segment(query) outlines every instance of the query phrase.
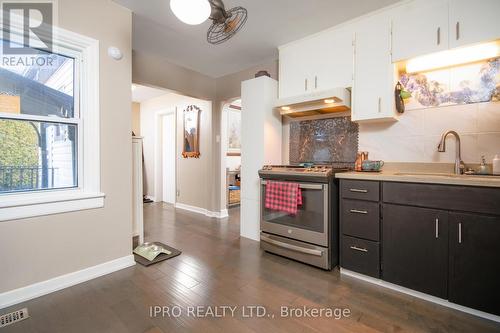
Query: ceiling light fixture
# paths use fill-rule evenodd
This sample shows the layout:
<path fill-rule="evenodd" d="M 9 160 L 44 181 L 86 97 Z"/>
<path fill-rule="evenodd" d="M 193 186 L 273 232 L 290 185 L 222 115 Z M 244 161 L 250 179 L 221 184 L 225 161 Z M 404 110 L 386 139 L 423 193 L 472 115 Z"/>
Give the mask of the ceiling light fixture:
<path fill-rule="evenodd" d="M 444 51 L 428 55 L 418 57 L 408 60 L 406 64 L 406 73 L 412 73 L 423 72 L 436 69 L 449 67 L 464 64 L 475 62 L 488 59 L 495 58 L 500 56 L 500 41 L 492 42 Z"/>
<path fill-rule="evenodd" d="M 206 21 L 210 16 L 211 12 L 211 8 L 210 4 L 208 0 L 170 0 L 170 7 L 172 11 L 179 20 L 187 24 L 192 25 L 198 25 Z"/>

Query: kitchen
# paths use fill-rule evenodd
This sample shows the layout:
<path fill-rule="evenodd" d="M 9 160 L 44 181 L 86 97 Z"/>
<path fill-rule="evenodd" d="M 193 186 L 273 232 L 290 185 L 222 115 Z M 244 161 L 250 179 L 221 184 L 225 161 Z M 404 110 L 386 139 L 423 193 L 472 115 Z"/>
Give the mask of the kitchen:
<path fill-rule="evenodd" d="M 242 145 L 250 141 L 260 146 L 261 150 L 242 151 L 242 176 L 250 185 L 242 189 L 241 236 L 260 241 L 263 250 L 328 270 L 339 266 L 341 275 L 352 277 L 491 320 L 500 321 L 499 289 L 495 279 L 500 272 L 494 264 L 500 237 L 500 84 L 499 79 L 500 27 L 494 13 L 500 10 L 500 2 L 483 0 L 480 6 L 467 1 L 410 1 L 391 6 L 297 41 L 279 47 L 279 83 L 266 77 L 242 82 L 242 123 L 250 125 L 242 130 Z"/>
<path fill-rule="evenodd" d="M 149 0 L 43 0 L 19 6 L 37 11 L 43 3 L 52 9 L 54 48 L 41 49 L 24 16 L 12 18 L 12 32 L 2 37 L 34 54 L 56 60 L 56 67 L 44 68 L 32 64 L 0 66 L 0 242 L 2 277 L 0 281 L 0 330 L 7 332 L 135 332 L 140 333 L 201 332 L 500 332 L 499 274 L 500 224 L 500 0 Z M 3 10 L 12 10 L 12 3 L 0 3 Z"/>

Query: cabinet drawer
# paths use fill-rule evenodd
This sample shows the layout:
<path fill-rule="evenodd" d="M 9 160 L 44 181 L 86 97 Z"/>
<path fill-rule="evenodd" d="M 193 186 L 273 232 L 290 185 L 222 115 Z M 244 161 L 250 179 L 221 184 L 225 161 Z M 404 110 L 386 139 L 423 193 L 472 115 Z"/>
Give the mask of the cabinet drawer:
<path fill-rule="evenodd" d="M 428 184 L 408 183 L 383 182 L 383 202 L 390 203 L 446 210 L 469 212 L 473 212 L 496 215 L 500 215 L 500 191 L 498 188 L 478 187 Z"/>
<path fill-rule="evenodd" d="M 369 241 L 347 236 L 342 236 L 341 266 L 346 269 L 363 274 L 378 278 L 380 277 L 380 268 L 379 243 L 377 242 Z"/>
<path fill-rule="evenodd" d="M 346 235 L 367 239 L 375 241 L 379 241 L 380 230 L 379 227 L 380 216 L 379 209 L 379 204 L 376 202 L 349 200 L 344 199 L 342 202 L 342 215 L 341 219 L 342 229 L 342 233 Z"/>
<path fill-rule="evenodd" d="M 379 201 L 379 182 L 373 181 L 344 180 L 341 180 L 341 190 L 343 198 L 364 200 L 373 201 Z"/>

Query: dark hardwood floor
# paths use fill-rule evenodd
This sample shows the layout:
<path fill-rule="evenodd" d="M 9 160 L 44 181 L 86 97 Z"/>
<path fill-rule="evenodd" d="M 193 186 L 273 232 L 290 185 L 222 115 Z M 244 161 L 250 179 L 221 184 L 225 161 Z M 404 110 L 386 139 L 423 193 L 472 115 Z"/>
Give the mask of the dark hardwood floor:
<path fill-rule="evenodd" d="M 183 251 L 182 255 L 148 268 L 139 265 L 26 302 L 0 311 L 4 313 L 26 306 L 30 312 L 30 319 L 0 330 L 4 332 L 131 332 L 135 333 L 200 332 L 468 332 L 500 332 L 500 324 L 492 322 L 340 275 L 337 269 L 328 272 L 260 251 L 259 243 L 239 238 L 239 210 L 232 210 L 230 219 L 218 220 L 179 210 L 163 204 L 147 204 L 145 208 L 145 220 L 146 240 L 164 242 Z M 252 318 L 243 317 L 241 307 L 236 310 L 234 317 L 216 318 L 195 318 L 187 314 L 187 306 L 234 306 L 255 305 L 264 306 L 268 313 L 276 317 Z M 333 318 L 283 318 L 279 316 L 281 306 L 296 307 L 350 309 L 350 317 L 337 320 Z M 150 317 L 150 306 L 180 306 L 184 311 L 180 317 Z"/>

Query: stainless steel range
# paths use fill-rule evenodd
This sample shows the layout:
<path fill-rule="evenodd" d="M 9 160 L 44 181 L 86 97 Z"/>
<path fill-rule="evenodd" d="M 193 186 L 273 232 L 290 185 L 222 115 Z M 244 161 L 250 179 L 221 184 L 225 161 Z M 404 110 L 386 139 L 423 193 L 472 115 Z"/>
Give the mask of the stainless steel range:
<path fill-rule="evenodd" d="M 261 248 L 269 252 L 290 258 L 329 270 L 338 264 L 338 183 L 333 175 L 338 172 L 348 171 L 344 168 L 335 168 L 330 165 L 315 165 L 313 166 L 264 166 L 259 172 L 261 180 Z M 270 181 L 288 182 L 297 183 L 300 190 L 301 203 L 297 208 L 297 214 L 292 214 L 266 207 L 267 187 Z"/>

